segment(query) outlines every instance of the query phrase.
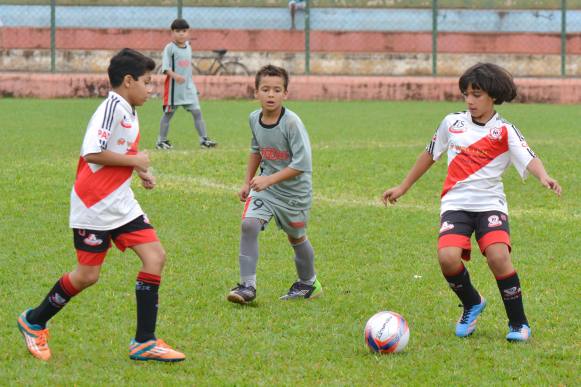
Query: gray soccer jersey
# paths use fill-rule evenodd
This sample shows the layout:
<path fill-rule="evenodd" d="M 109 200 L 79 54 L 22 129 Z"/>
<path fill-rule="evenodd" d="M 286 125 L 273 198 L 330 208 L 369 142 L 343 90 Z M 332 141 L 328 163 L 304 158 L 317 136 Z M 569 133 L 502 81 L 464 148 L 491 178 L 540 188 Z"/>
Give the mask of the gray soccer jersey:
<path fill-rule="evenodd" d="M 163 106 L 170 106 L 198 104 L 197 90 L 192 78 L 192 50 L 188 41 L 184 47 L 180 47 L 173 42 L 171 42 L 164 48 L 162 62 L 162 71 L 171 70 L 185 78 L 185 83 L 178 84 L 175 80 L 167 75 L 164 86 Z"/>
<path fill-rule="evenodd" d="M 260 171 L 260 176 L 269 176 L 288 167 L 304 172 L 294 178 L 288 179 L 272 186 L 266 190 L 270 197 L 275 198 L 277 204 L 290 209 L 305 210 L 311 208 L 312 196 L 312 162 L 310 141 L 306 129 L 298 116 L 290 110 L 284 108 L 276 125 L 264 125 L 260 123 L 261 113 L 260 109 L 250 114 L 249 121 L 252 132 L 251 151 L 262 156 Z M 260 196 L 260 192 L 251 191 L 250 195 L 254 197 Z"/>

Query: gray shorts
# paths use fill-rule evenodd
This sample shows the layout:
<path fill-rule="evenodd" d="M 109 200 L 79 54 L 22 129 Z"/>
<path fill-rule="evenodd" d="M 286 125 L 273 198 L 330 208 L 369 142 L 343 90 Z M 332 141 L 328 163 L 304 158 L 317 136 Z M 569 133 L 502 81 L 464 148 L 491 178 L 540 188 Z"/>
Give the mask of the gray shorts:
<path fill-rule="evenodd" d="M 278 227 L 293 238 L 297 239 L 306 235 L 306 230 L 308 218 L 308 210 L 289 209 L 285 207 L 278 205 L 274 199 L 266 191 L 256 192 L 253 191 L 246 201 L 243 213 L 241 218 L 256 218 L 264 221 L 263 230 L 273 216 Z"/>
<path fill-rule="evenodd" d="M 193 103 L 184 105 L 165 105 L 164 104 L 163 109 L 165 113 L 174 112 L 180 107 L 182 107 L 186 110 L 190 112 L 197 109 L 197 110 L 201 110 L 199 99 L 196 95 Z"/>

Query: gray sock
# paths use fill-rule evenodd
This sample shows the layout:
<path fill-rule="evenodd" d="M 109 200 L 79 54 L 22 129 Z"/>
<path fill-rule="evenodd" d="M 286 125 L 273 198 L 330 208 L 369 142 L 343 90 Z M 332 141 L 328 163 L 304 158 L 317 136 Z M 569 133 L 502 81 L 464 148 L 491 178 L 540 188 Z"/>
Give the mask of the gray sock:
<path fill-rule="evenodd" d="M 167 138 L 169 130 L 169 123 L 175 112 L 176 111 L 172 111 L 168 113 L 164 113 L 161 119 L 160 124 L 160 130 L 158 140 L 158 142 L 165 141 L 167 140 Z"/>
<path fill-rule="evenodd" d="M 200 141 L 203 141 L 207 136 L 206 131 L 206 127 L 205 122 L 202 117 L 202 113 L 200 109 L 195 109 L 191 111 L 192 117 L 193 115 L 194 123 L 195 127 L 198 132 L 200 139 Z"/>
<path fill-rule="evenodd" d="M 258 257 L 258 235 L 262 227 L 262 222 L 256 218 L 243 218 L 241 226 L 240 253 L 239 257 L 240 275 L 241 283 L 246 286 L 253 286 L 256 290 L 256 272 Z"/>
<path fill-rule="evenodd" d="M 314 251 L 308 239 L 298 244 L 292 246 L 295 252 L 295 263 L 297 272 L 300 282 L 304 283 L 308 285 L 312 285 L 316 279 L 316 275 L 314 265 Z"/>

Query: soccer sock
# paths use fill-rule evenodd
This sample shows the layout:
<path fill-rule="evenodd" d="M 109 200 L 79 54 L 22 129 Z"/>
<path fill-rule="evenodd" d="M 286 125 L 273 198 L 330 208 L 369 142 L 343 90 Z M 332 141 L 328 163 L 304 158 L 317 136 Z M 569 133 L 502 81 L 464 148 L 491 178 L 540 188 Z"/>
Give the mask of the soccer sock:
<path fill-rule="evenodd" d="M 135 340 L 141 343 L 155 338 L 155 332 L 158 307 L 158 293 L 161 277 L 153 274 L 143 272 L 139 272 L 137 277 L 135 290 L 137 303 L 137 330 Z"/>
<path fill-rule="evenodd" d="M 316 279 L 316 275 L 314 265 L 314 251 L 308 239 L 303 240 L 305 241 L 292 245 L 295 252 L 295 256 L 294 258 L 297 272 L 300 282 L 308 285 L 312 285 Z"/>
<path fill-rule="evenodd" d="M 528 324 L 524 311 L 522 296 L 519 278 L 515 271 L 507 276 L 497 278 L 497 284 L 501 294 L 509 321 L 512 326 L 519 326 L 523 324 Z"/>
<path fill-rule="evenodd" d="M 66 273 L 58 280 L 42 302 L 38 307 L 28 312 L 26 318 L 29 323 L 39 325 L 44 329 L 46 327 L 46 323 L 64 307 L 73 296 L 77 295 L 80 291 L 75 288 L 72 284 L 69 277 L 69 273 Z"/>
<path fill-rule="evenodd" d="M 158 139 L 158 142 L 165 141 L 167 140 L 168 133 L 169 131 L 169 127 L 170 121 L 173 116 L 175 112 L 173 109 L 171 112 L 165 112 L 162 117 L 160 121 L 160 131 Z"/>
<path fill-rule="evenodd" d="M 191 111 L 192 117 L 193 115 L 194 123 L 195 127 L 198 132 L 201 141 L 205 139 L 207 137 L 206 130 L 206 125 L 204 119 L 203 121 L 202 113 L 200 109 L 195 109 Z"/>
<path fill-rule="evenodd" d="M 445 275 L 445 277 L 450 287 L 456 294 L 461 301 L 464 307 L 469 307 L 481 303 L 481 298 L 477 290 L 473 286 L 470 280 L 469 274 L 466 268 L 462 264 L 462 270 L 457 274 L 449 276 Z"/>
<path fill-rule="evenodd" d="M 243 218 L 241 226 L 240 253 L 239 255 L 240 275 L 241 283 L 245 286 L 253 286 L 256 290 L 256 272 L 258 257 L 258 234 L 262 228 L 262 224 L 260 220 L 256 218 Z"/>

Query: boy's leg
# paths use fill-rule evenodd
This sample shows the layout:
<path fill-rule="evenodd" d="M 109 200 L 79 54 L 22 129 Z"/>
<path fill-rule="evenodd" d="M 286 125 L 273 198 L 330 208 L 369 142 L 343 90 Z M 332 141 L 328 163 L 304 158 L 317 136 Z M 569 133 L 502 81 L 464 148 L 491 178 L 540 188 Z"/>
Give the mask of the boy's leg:
<path fill-rule="evenodd" d="M 463 264 L 462 259 L 469 260 L 471 247 L 470 238 L 474 230 L 474 215 L 463 211 L 448 211 L 442 214 L 440 233 L 438 244 L 438 260 L 443 274 L 451 289 L 462 302 L 463 312 L 456 325 L 455 334 L 460 337 L 470 336 L 476 328 L 477 319 L 486 306 L 486 302 L 472 284 L 469 273 Z"/>
<path fill-rule="evenodd" d="M 314 251 L 310 242 L 306 236 L 297 239 L 289 235 L 288 238 L 295 253 L 294 259 L 298 277 L 300 282 L 307 285 L 313 285 L 316 279 L 316 276 L 314 264 Z"/>
<path fill-rule="evenodd" d="M 206 129 L 206 125 L 202 115 L 201 109 L 197 108 L 194 108 L 190 110 L 190 111 L 194 120 L 194 124 L 197 131 L 199 135 L 200 142 L 202 142 L 207 136 Z"/>
<path fill-rule="evenodd" d="M 163 114 L 160 121 L 160 130 L 158 138 L 157 143 L 158 144 L 168 141 L 168 138 L 167 138 L 169 130 L 170 121 L 174 114 L 175 114 L 175 110 L 171 109 L 166 109 Z"/>
<path fill-rule="evenodd" d="M 240 283 L 247 287 L 254 287 L 256 290 L 256 270 L 259 253 L 258 248 L 258 236 L 263 226 L 263 224 L 261 220 L 257 218 L 247 218 L 242 219 L 241 226 L 241 232 L 239 254 L 240 278 Z"/>

